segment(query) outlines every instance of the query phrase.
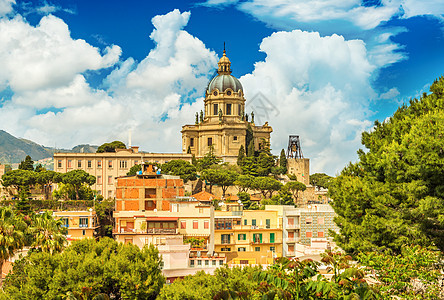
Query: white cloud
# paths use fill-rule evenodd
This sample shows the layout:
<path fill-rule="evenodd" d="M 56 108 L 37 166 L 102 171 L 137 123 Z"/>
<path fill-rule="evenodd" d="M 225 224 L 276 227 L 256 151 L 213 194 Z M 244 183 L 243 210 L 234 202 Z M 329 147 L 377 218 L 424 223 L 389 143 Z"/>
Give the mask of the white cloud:
<path fill-rule="evenodd" d="M 404 0 L 402 6 L 404 13 L 403 17 L 406 18 L 415 17 L 413 16 L 429 15 L 438 17 L 442 19 L 444 12 L 444 2 L 440 0 L 423 0 L 419 1 L 415 0 Z"/>
<path fill-rule="evenodd" d="M 175 10 L 167 14 L 153 18 L 155 29 L 151 35 L 156 45 L 145 59 L 138 63 L 131 58 L 119 63 L 104 81 L 101 89 L 91 88 L 82 73 L 88 70 L 98 70 L 114 65 L 122 51 L 116 46 L 102 50 L 93 47 L 82 40 L 74 40 L 70 37 L 67 25 L 61 20 L 53 16 L 43 17 L 39 25 L 34 27 L 25 22 L 20 16 L 0 22 L 0 64 L 6 64 L 8 71 L 0 71 L 1 82 L 11 88 L 14 94 L 0 109 L 0 119 L 9 123 L 4 125 L 3 129 L 15 135 L 27 138 L 48 146 L 71 147 L 80 143 L 101 143 L 117 139 L 126 141 L 128 130 L 132 130 L 134 144 L 139 144 L 143 150 L 181 152 L 180 130 L 182 125 L 194 122 L 194 113 L 203 108 L 203 99 L 196 100 L 197 95 L 202 95 L 213 69 L 217 64 L 217 58 L 214 52 L 207 49 L 203 43 L 183 30 L 191 13 Z"/>
<path fill-rule="evenodd" d="M 293 134 L 300 135 L 304 155 L 312 160 L 312 172 L 320 171 L 332 174 L 339 170 L 356 155 L 356 151 L 360 145 L 360 133 L 372 125 L 368 120 L 368 100 L 378 98 L 371 86 L 370 80 L 375 68 L 369 61 L 364 43 L 358 40 L 347 40 L 337 35 L 322 37 L 318 34 L 296 30 L 291 32 L 277 32 L 264 39 L 259 48 L 266 54 L 265 61 L 257 62 L 252 73 L 241 77 L 247 100 L 252 99 L 256 93 L 261 92 L 278 110 L 278 116 L 265 120 L 262 116 L 266 114 L 260 111 L 260 107 L 253 102 L 248 104 L 250 109 L 256 110 L 255 119 L 262 124 L 266 121 L 273 127 L 272 146 L 276 153 L 287 145 L 288 135 Z"/>
<path fill-rule="evenodd" d="M 392 88 L 386 92 L 379 95 L 379 99 L 384 99 L 382 100 L 389 99 L 394 99 L 400 95 L 400 93 L 396 87 Z"/>
<path fill-rule="evenodd" d="M 87 70 L 96 70 L 112 66 L 119 58 L 121 51 L 120 47 L 114 46 L 105 49 L 103 56 L 97 48 L 88 44 L 83 40 L 74 40 L 70 37 L 70 33 L 67 24 L 60 19 L 51 15 L 42 18 L 40 22 L 35 28 L 18 15 L 12 20 L 4 19 L 0 20 L 0 66 L 0 86 L 10 85 L 14 92 L 18 92 L 58 87 L 70 84 L 76 75 Z"/>
<path fill-rule="evenodd" d="M 12 6 L 16 3 L 15 0 L 0 0 L 0 17 L 4 16 L 12 12 L 13 10 Z"/>

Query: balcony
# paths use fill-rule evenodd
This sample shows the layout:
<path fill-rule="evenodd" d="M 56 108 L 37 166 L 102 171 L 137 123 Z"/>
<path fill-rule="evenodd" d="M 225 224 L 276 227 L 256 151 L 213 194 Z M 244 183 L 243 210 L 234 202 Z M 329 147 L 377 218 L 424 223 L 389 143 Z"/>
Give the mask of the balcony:
<path fill-rule="evenodd" d="M 88 226 L 88 224 L 79 224 L 79 227 L 82 228 L 87 228 Z"/>
<path fill-rule="evenodd" d="M 291 225 L 287 225 L 286 228 L 287 230 L 291 230 L 300 229 L 300 224 L 293 224 Z"/>
<path fill-rule="evenodd" d="M 298 237 L 294 238 L 288 238 L 286 239 L 286 243 L 298 243 L 300 240 L 300 238 Z"/>
<path fill-rule="evenodd" d="M 177 229 L 175 228 L 148 228 L 147 231 L 148 234 L 177 234 Z"/>

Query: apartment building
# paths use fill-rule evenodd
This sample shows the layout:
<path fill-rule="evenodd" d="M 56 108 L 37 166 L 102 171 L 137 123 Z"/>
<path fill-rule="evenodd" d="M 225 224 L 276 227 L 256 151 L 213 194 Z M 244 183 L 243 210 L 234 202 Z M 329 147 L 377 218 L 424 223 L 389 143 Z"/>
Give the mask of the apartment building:
<path fill-rule="evenodd" d="M 235 203 L 224 204 L 221 211 L 215 211 L 215 249 L 216 253 L 223 253 L 226 255 L 228 264 L 234 265 L 259 264 L 271 264 L 274 258 L 282 256 L 282 210 L 267 210 L 243 210 L 241 204 Z"/>
<path fill-rule="evenodd" d="M 53 217 L 57 219 L 61 219 L 63 227 L 67 228 L 67 240 L 72 241 L 81 239 L 86 238 L 95 238 L 96 234 L 96 229 L 99 227 L 98 224 L 96 212 L 92 209 L 85 211 L 53 211 Z"/>
<path fill-rule="evenodd" d="M 132 166 L 145 162 L 153 162 L 161 164 L 177 159 L 185 160 L 191 162 L 192 155 L 179 153 L 147 153 L 139 152 L 139 147 L 134 146 L 128 149 L 116 149 L 116 152 L 96 153 L 54 153 L 54 170 L 58 172 L 65 173 L 79 168 L 96 177 L 96 182 L 92 187 L 93 190 L 97 190 L 99 194 L 106 198 L 115 198 L 115 178 L 126 175 Z"/>

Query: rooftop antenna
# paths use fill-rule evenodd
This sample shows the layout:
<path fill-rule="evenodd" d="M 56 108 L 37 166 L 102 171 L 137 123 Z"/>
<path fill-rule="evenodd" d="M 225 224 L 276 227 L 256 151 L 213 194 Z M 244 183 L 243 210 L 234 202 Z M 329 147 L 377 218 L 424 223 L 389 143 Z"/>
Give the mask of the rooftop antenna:
<path fill-rule="evenodd" d="M 225 47 L 225 42 L 224 40 L 224 44 L 223 53 L 225 53 L 226 52 Z"/>

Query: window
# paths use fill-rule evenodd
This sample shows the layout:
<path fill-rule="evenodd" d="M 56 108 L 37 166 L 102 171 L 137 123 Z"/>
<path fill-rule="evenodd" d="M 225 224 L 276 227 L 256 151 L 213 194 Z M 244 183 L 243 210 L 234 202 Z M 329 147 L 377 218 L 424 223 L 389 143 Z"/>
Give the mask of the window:
<path fill-rule="evenodd" d="M 216 266 L 216 260 L 212 260 L 212 265 L 215 266 Z"/>
<path fill-rule="evenodd" d="M 317 235 L 319 239 L 320 238 L 324 237 L 324 232 L 321 231 L 320 233 L 319 231 Z"/>
<path fill-rule="evenodd" d="M 256 226 L 256 219 L 252 219 L 252 226 Z"/>
<path fill-rule="evenodd" d="M 247 225 L 247 219 L 244 219 L 244 225 Z"/>
<path fill-rule="evenodd" d="M 246 252 L 246 248 L 244 247 L 239 247 L 238 250 L 238 252 Z"/>
<path fill-rule="evenodd" d="M 231 91 L 227 91 L 227 95 L 229 96 L 233 93 Z"/>
<path fill-rule="evenodd" d="M 270 223 L 271 225 L 271 220 L 270 219 L 266 219 L 266 227 L 268 230 L 271 226 Z"/>
<path fill-rule="evenodd" d="M 186 229 L 186 221 L 184 220 L 182 221 L 180 221 L 181 229 Z"/>
<path fill-rule="evenodd" d="M 108 163 L 108 168 L 112 168 L 113 166 L 112 160 L 109 160 Z"/>
<path fill-rule="evenodd" d="M 82 230 L 82 235 L 86 235 L 86 230 Z"/>
<path fill-rule="evenodd" d="M 224 244 L 230 244 L 230 234 L 221 234 L 221 243 Z"/>
<path fill-rule="evenodd" d="M 108 183 L 109 185 L 113 184 L 113 176 L 108 176 Z"/>
<path fill-rule="evenodd" d="M 204 229 L 209 229 L 209 222 L 210 221 L 206 220 L 204 222 Z"/>
<path fill-rule="evenodd" d="M 138 160 L 135 160 L 133 165 L 137 165 L 138 164 Z"/>
<path fill-rule="evenodd" d="M 294 218 L 288 218 L 288 225 L 294 225 Z"/>
<path fill-rule="evenodd" d="M 229 247 L 224 247 L 226 248 L 221 248 L 221 251 L 230 252 L 231 250 L 231 248 Z"/>
<path fill-rule="evenodd" d="M 61 218 L 62 224 L 61 226 L 64 227 L 69 227 L 69 219 L 67 218 Z"/>
<path fill-rule="evenodd" d="M 262 233 L 257 233 L 253 234 L 253 242 L 256 243 L 262 243 Z"/>
<path fill-rule="evenodd" d="M 219 260 L 219 264 L 220 266 L 224 264 L 223 260 Z"/>
<path fill-rule="evenodd" d="M 249 264 L 249 261 L 247 260 L 240 260 L 240 264 Z"/>
<path fill-rule="evenodd" d="M 194 138 L 190 138 L 190 147 L 194 147 Z"/>
<path fill-rule="evenodd" d="M 275 243 L 275 233 L 270 233 L 270 243 Z"/>
<path fill-rule="evenodd" d="M 120 169 L 126 169 L 127 167 L 127 161 L 125 160 L 121 160 L 120 163 Z"/>
<path fill-rule="evenodd" d="M 246 234 L 238 234 L 238 240 L 246 240 Z"/>
<path fill-rule="evenodd" d="M 78 161 L 77 167 L 80 168 L 82 167 L 82 162 L 83 161 L 79 160 Z"/>
<path fill-rule="evenodd" d="M 102 161 L 100 160 L 97 161 L 97 166 L 98 168 L 102 168 Z"/>
<path fill-rule="evenodd" d="M 306 217 L 306 224 L 312 224 L 313 220 L 313 218 L 311 217 Z"/>
<path fill-rule="evenodd" d="M 193 220 L 193 229 L 198 229 L 198 221 L 197 220 Z"/>
<path fill-rule="evenodd" d="M 72 160 L 68 160 L 67 165 L 68 168 L 72 168 Z"/>
<path fill-rule="evenodd" d="M 195 261 L 194 260 L 190 260 L 190 267 L 194 267 L 195 263 Z"/>
<path fill-rule="evenodd" d="M 146 188 L 145 191 L 145 198 L 156 198 L 156 188 Z"/>
<path fill-rule="evenodd" d="M 258 252 L 260 252 L 260 247 L 255 247 L 255 251 Z"/>
<path fill-rule="evenodd" d="M 58 168 L 61 168 L 62 166 L 62 161 L 60 160 L 58 160 Z"/>
<path fill-rule="evenodd" d="M 320 225 L 324 225 L 325 221 L 324 217 L 318 217 L 317 219 L 317 223 Z"/>
<path fill-rule="evenodd" d="M 89 160 L 87 162 L 87 167 L 90 168 L 92 167 L 92 162 L 93 161 Z"/>
<path fill-rule="evenodd" d="M 306 235 L 307 238 L 311 238 L 312 236 L 312 232 L 308 231 L 307 230 Z"/>
<path fill-rule="evenodd" d="M 205 260 L 205 266 L 209 266 L 209 260 Z"/>
<path fill-rule="evenodd" d="M 156 207 L 156 205 L 154 201 L 150 200 L 146 201 L 145 202 L 145 210 L 154 210 Z"/>
<path fill-rule="evenodd" d="M 232 113 L 231 114 L 232 108 L 232 104 L 226 104 L 226 115 L 231 115 Z"/>
<path fill-rule="evenodd" d="M 218 104 L 213 104 L 213 115 L 218 115 Z"/>
<path fill-rule="evenodd" d="M 202 214 L 203 212 L 203 208 L 199 208 L 199 214 Z"/>
<path fill-rule="evenodd" d="M 227 229 L 232 229 L 232 219 L 217 219 L 219 220 L 215 220 L 215 228 L 216 230 Z"/>
<path fill-rule="evenodd" d="M 236 141 L 238 140 L 238 137 L 237 136 L 233 136 L 233 140 Z"/>
<path fill-rule="evenodd" d="M 202 260 L 197 260 L 198 264 L 198 266 L 201 266 L 202 264 Z"/>
<path fill-rule="evenodd" d="M 97 176 L 97 184 L 100 185 L 102 184 L 102 176 Z"/>
<path fill-rule="evenodd" d="M 212 146 L 213 144 L 212 138 L 208 138 L 207 144 L 208 146 Z"/>
<path fill-rule="evenodd" d="M 88 227 L 88 218 L 81 218 L 83 217 L 79 218 L 79 227 Z"/>
<path fill-rule="evenodd" d="M 238 104 L 238 115 L 241 116 L 242 114 L 241 104 Z"/>
<path fill-rule="evenodd" d="M 271 248 L 270 246 L 270 251 L 275 252 L 275 247 L 273 245 Z"/>

